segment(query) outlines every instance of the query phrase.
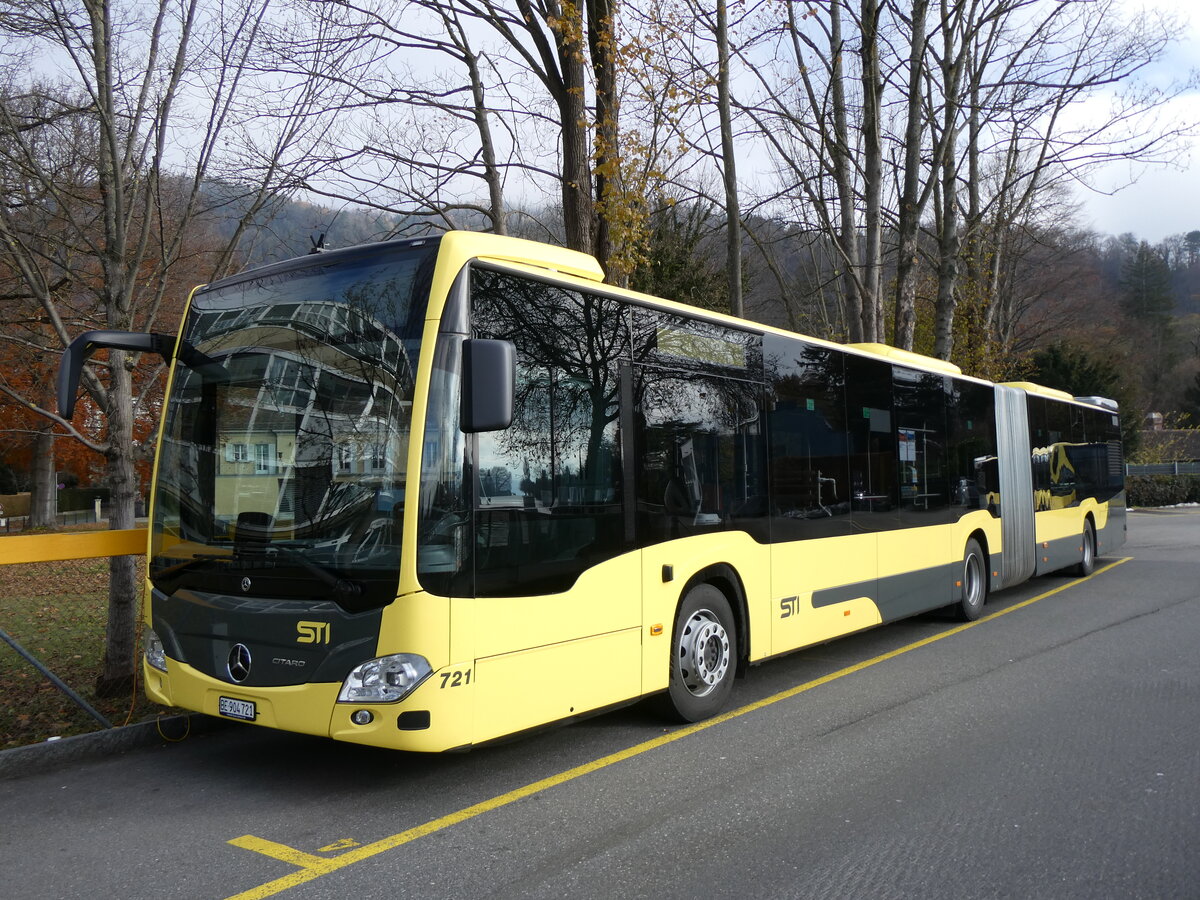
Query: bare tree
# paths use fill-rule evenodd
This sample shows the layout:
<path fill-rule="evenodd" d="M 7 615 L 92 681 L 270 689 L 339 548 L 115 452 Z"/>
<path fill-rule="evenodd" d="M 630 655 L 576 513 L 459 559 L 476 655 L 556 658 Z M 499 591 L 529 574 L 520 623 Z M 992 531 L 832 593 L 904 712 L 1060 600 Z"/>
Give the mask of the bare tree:
<path fill-rule="evenodd" d="M 757 80 L 758 98 L 743 108 L 758 129 L 755 138 L 772 149 L 781 184 L 766 206 L 789 202 L 802 232 L 811 222 L 822 229 L 842 260 L 844 308 L 851 340 L 880 340 L 884 317 L 880 294 L 888 243 L 895 240 L 895 315 L 892 341 L 911 350 L 918 326 L 917 287 L 927 259 L 938 275 L 931 327 L 933 352 L 948 359 L 954 351 L 955 315 L 964 268 L 974 294 L 986 297 L 1003 268 L 1003 246 L 987 237 L 1037 212 L 1039 192 L 1055 184 L 1086 181 L 1089 172 L 1112 159 L 1161 159 L 1193 123 L 1152 123 L 1155 111 L 1192 81 L 1157 90 L 1139 80 L 1142 70 L 1165 50 L 1178 28 L 1170 18 L 1147 14 L 1123 16 L 1115 0 L 1051 4 L 1038 0 L 971 0 L 886 4 L 871 0 L 833 0 L 803 11 L 788 3 L 786 20 L 770 32 L 777 64 L 765 64 L 762 43 L 742 52 L 743 68 Z M 1109 114 L 1081 116 L 1082 105 L 1108 95 L 1114 100 Z M 997 307 L 985 303 L 985 327 L 995 332 Z"/>
<path fill-rule="evenodd" d="M 928 191 L 922 191 L 921 167 L 927 118 L 923 103 L 922 81 L 927 70 L 925 65 L 928 0 L 912 0 L 910 18 L 908 73 L 906 106 L 907 112 L 902 148 L 904 158 L 901 176 L 902 184 L 899 200 L 898 221 L 898 244 L 895 307 L 894 342 L 897 347 L 912 350 L 915 325 L 915 272 L 920 221 Z"/>
<path fill-rule="evenodd" d="M 269 0 L 243 0 L 214 11 L 197 0 L 143 4 L 113 0 L 0 0 L 0 30 L 5 48 L 0 58 L 0 168 L 21 199 L 0 208 L 0 260 L 15 274 L 39 312 L 48 351 L 60 348 L 87 328 L 173 331 L 182 308 L 180 276 L 200 280 L 220 274 L 235 262 L 238 241 L 275 194 L 292 188 L 281 160 L 287 149 L 317 138 L 321 132 L 304 95 L 268 79 L 248 88 L 256 72 L 254 57 Z M 36 409 L 72 437 L 104 456 L 112 528 L 132 528 L 139 489 L 134 460 L 147 450 L 135 440 L 137 416 L 154 412 L 153 379 L 134 379 L 140 360 L 116 349 L 84 370 L 82 383 L 103 416 L 103 423 L 68 422 L 41 404 Z M 133 678 L 138 586 L 134 557 L 112 559 L 104 668 L 97 689 L 106 693 L 125 688 Z M 215 195 L 237 207 L 232 239 L 208 245 L 212 255 L 201 261 L 194 246 Z M 239 148 L 238 177 L 216 193 L 209 190 L 218 155 L 228 143 Z M 53 81 L 34 81 L 25 62 L 33 53 L 61 63 Z M 285 95 L 290 105 L 265 117 L 260 103 L 280 100 Z"/>
<path fill-rule="evenodd" d="M 840 260 L 844 322 L 851 341 L 877 341 L 883 330 L 882 300 L 884 199 L 884 75 L 881 65 L 879 40 L 883 7 L 875 0 L 863 0 L 856 7 L 845 0 L 834 0 L 824 9 L 798 10 L 796 4 L 787 4 L 785 21 L 773 24 L 760 41 L 743 48 L 738 55 L 759 90 L 757 99 L 743 101 L 740 108 L 756 127 L 756 137 L 768 146 L 776 162 L 782 187 L 765 207 L 789 200 L 796 209 L 803 231 L 816 226 L 825 233 Z M 771 47 L 778 62 L 772 67 L 759 63 L 764 47 Z"/>
<path fill-rule="evenodd" d="M 1066 188 L 1084 184 L 1099 167 L 1117 160 L 1151 162 L 1168 160 L 1178 152 L 1180 138 L 1194 132 L 1197 122 L 1155 120 L 1168 101 L 1196 84 L 1195 73 L 1161 88 L 1141 81 L 1143 70 L 1162 55 L 1179 34 L 1179 24 L 1171 17 L 1145 12 L 1129 16 L 1112 0 L 1080 4 L 1037 4 L 1022 0 L 989 0 L 978 9 L 981 26 L 967 34 L 968 62 L 963 83 L 966 145 L 957 165 L 958 179 L 942 178 L 943 206 L 948 211 L 939 226 L 947 232 L 941 250 L 937 321 L 937 354 L 948 358 L 954 350 L 953 327 L 961 242 L 962 270 L 986 304 L 985 328 L 993 340 L 1012 339 L 1014 309 L 1001 293 L 1001 274 L 1008 270 L 1006 254 L 1022 244 L 1008 237 L 1013 230 L 1029 229 L 1043 211 L 1055 215 L 1061 204 L 1052 201 Z M 1086 103 L 1098 112 L 1081 114 Z"/>
<path fill-rule="evenodd" d="M 739 112 L 734 93 L 741 47 L 757 40 L 755 19 L 763 2 L 728 3 L 722 0 L 715 5 L 697 0 L 659 0 L 630 8 L 638 38 L 647 51 L 647 63 L 628 69 L 636 86 L 629 104 L 646 123 L 649 146 L 660 147 L 669 140 L 679 153 L 666 160 L 661 152 L 651 154 L 657 166 L 654 176 L 660 184 L 670 184 L 671 196 L 695 198 L 703 208 L 717 207 L 724 215 L 710 218 L 709 230 L 724 232 L 727 308 L 733 315 L 744 315 L 743 244 L 746 237 L 737 164 Z"/>
<path fill-rule="evenodd" d="M 514 154 L 531 116 L 511 93 L 520 86 L 505 84 L 504 61 L 481 46 L 479 22 L 471 7 L 428 0 L 349 0 L 337 4 L 309 2 L 297 3 L 297 26 L 281 33 L 269 44 L 275 67 L 309 83 L 333 86 L 341 95 L 338 132 L 304 188 L 313 195 L 387 212 L 396 218 L 396 230 L 482 226 L 502 235 L 509 232 L 509 211 L 505 188 L 510 170 L 519 167 Z"/>
<path fill-rule="evenodd" d="M 354 123 L 342 150 L 328 159 L 326 177 L 308 184 L 315 192 L 409 216 L 417 227 L 459 227 L 483 219 L 494 231 L 509 231 L 503 186 L 515 182 L 517 191 L 530 195 L 551 185 L 561 212 L 562 239 L 567 246 L 595 255 L 618 282 L 630 271 L 627 233 L 641 220 L 626 207 L 641 200 L 625 188 L 626 157 L 621 120 L 622 76 L 631 54 L 623 53 L 619 0 L 351 0 L 337 4 L 303 3 L 311 19 L 335 33 L 348 51 L 345 65 L 321 72 L 304 63 L 306 53 L 321 41 L 305 36 L 280 49 L 287 66 L 347 84 L 354 93 L 345 110 L 369 118 L 370 127 Z M 482 203 L 470 180 L 486 181 L 488 199 Z"/>
<path fill-rule="evenodd" d="M 736 316 L 743 316 L 742 277 L 742 233 L 736 169 L 732 113 L 729 31 L 727 0 L 717 0 L 714 29 L 718 50 L 718 107 L 721 139 L 723 180 L 725 191 L 727 246 L 726 270 L 730 296 L 730 312 Z"/>

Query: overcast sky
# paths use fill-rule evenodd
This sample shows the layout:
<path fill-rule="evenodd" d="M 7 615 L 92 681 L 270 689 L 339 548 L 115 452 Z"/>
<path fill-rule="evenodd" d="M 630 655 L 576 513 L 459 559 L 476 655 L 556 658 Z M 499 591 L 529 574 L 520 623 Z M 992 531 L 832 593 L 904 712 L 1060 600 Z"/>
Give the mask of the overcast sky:
<path fill-rule="evenodd" d="M 1121 189 L 1110 197 L 1081 190 L 1081 224 L 1101 233 L 1114 235 L 1131 232 L 1139 238 L 1155 243 L 1168 236 L 1200 229 L 1200 137 L 1196 137 L 1178 163 L 1178 168 L 1131 168 L 1127 165 L 1114 165 L 1097 180 L 1097 185 L 1109 189 L 1135 181 L 1132 185 Z M 1136 0 L 1129 0 L 1129 7 L 1156 6 L 1191 17 L 1185 40 L 1173 48 L 1168 58 L 1163 60 L 1155 74 L 1165 80 L 1186 78 L 1189 70 L 1200 70 L 1200 5 L 1194 0 L 1159 0 L 1145 4 Z M 1172 104 L 1168 114 L 1193 123 L 1200 123 L 1200 90 L 1194 90 Z"/>

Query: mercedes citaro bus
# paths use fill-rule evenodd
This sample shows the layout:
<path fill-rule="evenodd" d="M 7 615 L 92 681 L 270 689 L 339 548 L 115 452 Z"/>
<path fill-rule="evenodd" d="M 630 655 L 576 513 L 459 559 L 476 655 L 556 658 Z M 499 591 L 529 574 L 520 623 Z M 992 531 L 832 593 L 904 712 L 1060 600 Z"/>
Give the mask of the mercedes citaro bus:
<path fill-rule="evenodd" d="M 423 751 L 464 748 L 660 693 L 669 714 L 688 721 L 713 716 L 727 701 L 735 675 L 772 656 L 945 606 L 969 620 L 980 616 L 989 592 L 1056 569 L 1084 572 L 1125 540 L 1123 464 L 1116 404 L 1024 383 L 999 385 L 964 376 L 951 364 L 876 344 L 843 346 L 607 286 L 593 257 L 498 235 L 452 232 L 310 255 L 232 276 L 194 291 L 179 336 L 90 331 L 73 342 L 60 369 L 60 407 L 69 415 L 85 357 L 102 347 L 158 352 L 171 364 L 154 472 L 143 616 L 145 685 L 152 701 L 229 719 L 371 745 Z"/>

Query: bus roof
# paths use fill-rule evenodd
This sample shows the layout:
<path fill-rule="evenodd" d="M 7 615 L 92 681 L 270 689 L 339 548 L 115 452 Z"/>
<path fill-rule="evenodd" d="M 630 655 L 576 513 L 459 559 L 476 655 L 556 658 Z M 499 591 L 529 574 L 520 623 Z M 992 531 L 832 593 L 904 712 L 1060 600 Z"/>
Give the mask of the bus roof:
<path fill-rule="evenodd" d="M 1002 386 L 1010 387 L 1020 389 L 1030 393 L 1061 400 L 1071 401 L 1076 399 L 1070 393 L 1057 389 L 1051 388 L 1027 381 L 1003 382 Z"/>
<path fill-rule="evenodd" d="M 471 259 L 508 263 L 561 273 L 597 283 L 605 281 L 603 269 L 594 257 L 584 253 L 556 246 L 518 238 L 475 232 L 451 231 L 442 235 L 441 254 L 461 257 L 462 264 Z"/>
<path fill-rule="evenodd" d="M 931 357 L 880 343 L 852 343 L 844 345 L 871 354 L 881 356 L 900 363 L 915 367 L 928 369 L 954 375 L 962 375 L 961 367 L 947 361 Z"/>

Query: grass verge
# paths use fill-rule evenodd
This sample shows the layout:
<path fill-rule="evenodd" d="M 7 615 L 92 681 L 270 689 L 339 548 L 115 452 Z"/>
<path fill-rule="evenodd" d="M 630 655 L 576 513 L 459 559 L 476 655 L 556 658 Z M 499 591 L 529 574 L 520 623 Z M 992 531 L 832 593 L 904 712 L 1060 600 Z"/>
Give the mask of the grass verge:
<path fill-rule="evenodd" d="M 102 666 L 108 592 L 108 559 L 85 559 L 77 560 L 0 566 L 0 627 L 115 725 L 121 725 L 153 718 L 167 710 L 146 700 L 139 685 L 128 696 L 98 699 L 93 688 Z M 8 645 L 0 640 L 0 750 L 101 729 L 101 725 L 58 690 Z"/>

